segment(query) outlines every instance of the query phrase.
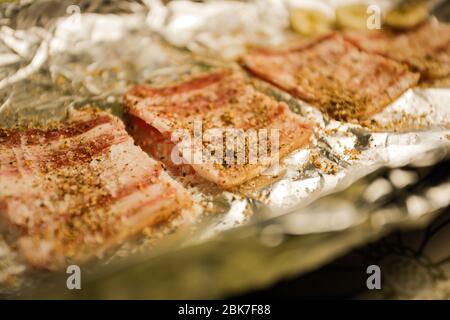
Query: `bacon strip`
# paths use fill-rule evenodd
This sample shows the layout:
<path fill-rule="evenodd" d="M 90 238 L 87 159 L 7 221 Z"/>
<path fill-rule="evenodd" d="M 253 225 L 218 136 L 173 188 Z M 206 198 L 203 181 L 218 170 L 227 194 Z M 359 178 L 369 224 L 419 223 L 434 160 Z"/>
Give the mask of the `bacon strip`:
<path fill-rule="evenodd" d="M 0 130 L 0 143 L 9 147 L 18 146 L 23 144 L 28 145 L 32 145 L 45 144 L 58 139 L 75 137 L 102 124 L 109 123 L 113 120 L 108 116 L 99 116 L 92 119 L 87 119 L 73 122 L 73 123 L 66 127 L 60 127 L 46 130 L 37 128 L 21 131 L 17 130 L 13 131 L 7 130 Z"/>
<path fill-rule="evenodd" d="M 400 62 L 408 64 L 414 71 L 420 72 L 423 80 L 428 80 L 442 78 L 446 77 L 450 75 L 450 24 L 442 23 L 432 20 L 421 25 L 417 28 L 410 31 L 404 32 L 375 31 L 365 32 L 347 32 L 345 35 L 346 39 L 350 41 L 365 51 L 380 54 Z"/>
<path fill-rule="evenodd" d="M 205 180 L 201 178 L 189 164 L 175 164 L 172 160 L 172 152 L 177 152 L 176 146 L 169 138 L 164 136 L 157 130 L 139 118 L 130 115 L 130 120 L 129 131 L 135 141 L 145 152 L 165 165 L 165 169 L 172 175 L 180 178 L 184 183 L 192 185 L 197 185 L 205 182 Z"/>
<path fill-rule="evenodd" d="M 70 262 L 83 262 L 119 244 L 144 228 L 165 220 L 189 206 L 191 201 L 186 191 L 162 170 L 162 164 L 151 159 L 137 146 L 126 132 L 122 122 L 105 112 L 86 110 L 72 114 L 67 122 L 49 130 L 41 129 L 3 131 L 3 138 L 0 142 L 0 216 L 3 228 L 18 233 L 18 244 L 23 255 L 33 266 L 50 269 L 58 268 Z"/>
<path fill-rule="evenodd" d="M 154 88 L 143 85 L 138 85 L 131 90 L 129 94 L 138 97 L 159 96 L 170 96 L 179 93 L 183 93 L 188 92 L 194 90 L 199 90 L 215 82 L 220 81 L 226 77 L 229 72 L 225 71 L 209 74 L 203 77 L 196 78 L 189 81 L 178 84 L 173 86 L 157 88 Z"/>
<path fill-rule="evenodd" d="M 201 135 L 211 129 L 228 129 L 241 130 L 239 134 L 241 137 L 251 132 L 256 133 L 260 130 L 267 130 L 269 138 L 272 131 L 278 130 L 280 143 L 277 155 L 281 158 L 287 154 L 306 145 L 308 141 L 312 131 L 299 116 L 291 112 L 286 104 L 256 90 L 242 74 L 225 70 L 218 70 L 199 76 L 193 77 L 185 82 L 177 85 L 174 91 L 170 85 L 168 89 L 139 86 L 126 94 L 124 99 L 129 113 L 133 116 L 142 120 L 149 125 L 150 129 L 137 125 L 133 131 L 138 138 L 139 143 L 154 156 L 158 156 L 155 151 L 163 151 L 158 155 L 165 158 L 170 152 L 171 145 L 166 142 L 180 130 L 185 130 L 194 140 L 194 128 L 196 121 L 201 121 Z M 245 155 L 245 159 L 241 163 L 225 160 L 225 153 L 230 146 L 221 140 L 214 145 L 222 148 L 221 158 L 217 153 L 207 159 L 203 158 L 199 162 L 191 156 L 196 152 L 202 153 L 205 148 L 211 147 L 214 143 L 203 140 L 204 144 L 198 148 L 193 141 L 191 146 L 192 150 L 190 156 L 182 155 L 183 159 L 193 168 L 198 175 L 225 188 L 231 188 L 255 177 L 279 159 L 275 155 L 271 155 L 273 160 L 265 162 L 260 158 L 253 162 L 249 160 L 250 148 L 255 148 L 258 142 L 241 145 L 245 150 L 241 150 Z M 183 165 L 179 171 L 189 173 L 190 169 Z M 161 138 L 155 137 L 154 130 L 160 132 Z M 171 161 L 165 161 L 166 165 L 173 168 Z M 151 144 L 157 144 L 156 150 L 150 147 Z M 161 95 L 155 94 L 155 91 L 165 93 Z M 239 147 L 235 145 L 235 155 Z M 144 138 L 147 130 L 148 137 Z"/>
<path fill-rule="evenodd" d="M 315 105 L 335 119 L 347 121 L 352 120 L 365 120 L 381 110 L 406 90 L 416 84 L 418 80 L 418 75 L 410 72 L 406 66 L 381 56 L 374 54 L 363 52 L 337 34 L 323 38 L 309 47 L 275 53 L 270 55 L 257 51 L 249 53 L 243 58 L 243 62 L 248 69 L 256 75 L 289 92 L 299 98 Z"/>

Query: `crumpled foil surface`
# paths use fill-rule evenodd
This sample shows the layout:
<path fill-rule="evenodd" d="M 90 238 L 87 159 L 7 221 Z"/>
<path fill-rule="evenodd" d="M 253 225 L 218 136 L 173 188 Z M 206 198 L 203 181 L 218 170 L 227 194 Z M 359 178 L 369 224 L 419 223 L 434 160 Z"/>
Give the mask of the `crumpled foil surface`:
<path fill-rule="evenodd" d="M 221 192 L 212 196 L 195 189 L 191 190 L 198 202 L 206 202 L 209 210 L 199 209 L 198 220 L 174 222 L 172 226 L 153 231 L 138 244 L 125 244 L 110 257 L 87 268 L 82 292 L 68 291 L 60 274 L 43 274 L 27 269 L 4 239 L 0 239 L 0 294 L 7 297 L 26 296 L 73 298 L 204 298 L 221 297 L 270 284 L 283 277 L 313 270 L 356 246 L 377 239 L 393 229 L 425 225 L 450 203 L 450 179 L 448 175 L 448 158 L 450 154 L 450 91 L 448 87 L 418 87 L 408 91 L 379 114 L 369 127 L 329 120 L 313 107 L 263 83 L 261 89 L 288 103 L 293 110 L 315 125 L 315 138 L 311 147 L 291 154 L 267 175 L 249 182 L 232 192 Z M 287 1 L 265 0 L 243 1 L 144 1 L 22 1 L 0 5 L 0 125 L 9 126 L 22 121 L 44 121 L 65 116 L 68 108 L 90 104 L 113 110 L 118 116 L 122 115 L 122 94 L 134 84 L 144 82 L 162 73 L 172 75 L 187 65 L 195 65 L 199 55 L 229 60 L 235 59 L 251 46 L 281 44 L 292 36 L 289 32 L 288 12 L 291 7 L 313 4 L 332 14 L 335 6 L 346 1 Z M 430 178 L 436 168 L 440 168 L 439 179 Z M 379 5 L 388 6 L 388 2 L 382 0 Z"/>

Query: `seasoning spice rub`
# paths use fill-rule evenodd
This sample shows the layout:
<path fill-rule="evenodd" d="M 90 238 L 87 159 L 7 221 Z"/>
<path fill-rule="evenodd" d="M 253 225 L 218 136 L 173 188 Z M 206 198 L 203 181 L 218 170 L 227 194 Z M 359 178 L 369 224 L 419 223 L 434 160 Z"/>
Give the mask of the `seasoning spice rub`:
<path fill-rule="evenodd" d="M 402 32 L 398 32 L 383 30 L 379 30 L 360 32 L 347 32 L 345 35 L 346 39 L 350 41 L 365 51 L 380 54 L 400 62 L 408 64 L 414 71 L 420 72 L 421 76 L 423 80 L 429 80 L 446 77 L 450 75 L 450 24 L 442 23 L 435 20 L 430 20 L 411 30 Z"/>
<path fill-rule="evenodd" d="M 312 41 L 307 45 L 291 49 L 270 51 L 266 49 L 252 51 L 243 58 L 243 63 L 251 72 L 265 80 L 270 82 L 289 92 L 298 98 L 313 104 L 332 117 L 338 120 L 348 121 L 353 120 L 366 120 L 381 110 L 405 91 L 417 83 L 419 75 L 409 71 L 407 66 L 395 61 L 376 54 L 364 52 L 338 34 L 331 34 L 316 41 Z"/>
<path fill-rule="evenodd" d="M 199 176 L 225 188 L 236 186 L 260 174 L 285 155 L 307 144 L 312 131 L 301 117 L 290 111 L 286 103 L 278 101 L 273 97 L 258 91 L 244 74 L 225 68 L 218 68 L 196 75 L 177 83 L 161 87 L 141 85 L 136 86 L 125 95 L 125 104 L 129 113 L 133 116 L 142 120 L 157 131 L 168 141 L 173 141 L 178 132 L 185 132 L 192 140 L 182 144 L 175 142 L 184 164 L 190 165 Z M 139 133 L 139 141 L 147 145 L 158 144 L 158 137 L 154 141 L 155 134 L 148 134 L 148 141 Z M 167 150 L 159 155 L 171 163 L 173 159 L 167 159 Z M 134 126 L 142 133 L 142 125 Z"/>
<path fill-rule="evenodd" d="M 63 266 L 70 262 L 83 262 L 121 243 L 144 228 L 166 220 L 190 205 L 191 201 L 186 191 L 163 170 L 162 164 L 152 159 L 136 146 L 119 119 L 105 112 L 92 109 L 73 111 L 67 121 L 48 128 L 4 129 L 0 131 L 0 208 L 1 226 L 8 231 L 16 231 L 19 250 L 28 262 L 35 267 L 53 269 Z"/>

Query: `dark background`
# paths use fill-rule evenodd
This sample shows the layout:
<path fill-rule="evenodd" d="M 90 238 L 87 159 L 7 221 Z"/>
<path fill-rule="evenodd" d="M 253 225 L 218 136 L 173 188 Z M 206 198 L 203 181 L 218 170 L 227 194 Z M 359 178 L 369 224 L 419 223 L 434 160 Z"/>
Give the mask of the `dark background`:
<path fill-rule="evenodd" d="M 247 299 L 352 299 L 356 298 L 369 299 L 450 299 L 450 208 L 447 208 L 433 223 L 423 230 L 414 230 L 394 233 L 376 242 L 355 250 L 314 272 L 278 282 L 271 287 L 228 298 Z M 367 267 L 373 264 L 380 265 L 382 289 L 370 291 L 366 286 L 366 281 L 369 276 L 366 272 Z"/>

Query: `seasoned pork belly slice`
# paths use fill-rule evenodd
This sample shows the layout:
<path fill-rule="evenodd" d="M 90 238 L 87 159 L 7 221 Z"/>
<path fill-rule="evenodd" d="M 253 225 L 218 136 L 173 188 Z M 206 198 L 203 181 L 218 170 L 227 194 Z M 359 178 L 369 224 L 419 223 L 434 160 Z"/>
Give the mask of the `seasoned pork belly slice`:
<path fill-rule="evenodd" d="M 289 92 L 298 98 L 311 103 L 335 119 L 346 121 L 355 120 L 367 120 L 381 110 L 405 91 L 417 83 L 419 75 L 409 71 L 407 66 L 379 55 L 362 51 L 352 44 L 336 34 L 332 34 L 309 46 L 291 50 L 280 51 L 256 50 L 248 54 L 243 58 L 243 62 L 250 71 L 261 78 Z"/>
<path fill-rule="evenodd" d="M 140 146 L 143 150 L 153 158 L 163 163 L 166 171 L 168 171 L 170 175 L 177 177 L 184 184 L 192 186 L 196 186 L 208 182 L 197 174 L 191 165 L 186 163 L 177 164 L 172 161 L 172 152 L 177 152 L 177 145 L 168 138 L 163 135 L 157 130 L 141 119 L 134 116 L 130 116 L 130 120 L 128 130 L 133 137 L 136 144 Z"/>
<path fill-rule="evenodd" d="M 134 144 L 133 140 L 127 133 L 122 122 L 108 113 L 94 110 L 74 111 L 67 121 L 46 129 L 2 130 L 0 134 L 0 214 L 3 229 L 17 232 L 19 247 L 23 255 L 33 266 L 51 269 L 60 267 L 70 262 L 83 262 L 121 243 L 144 228 L 166 220 L 192 204 L 186 191 L 165 172 L 161 163 L 154 160 Z"/>
<path fill-rule="evenodd" d="M 435 20 L 431 20 L 410 31 L 399 32 L 395 32 L 384 30 L 378 30 L 363 32 L 347 32 L 345 35 L 346 39 L 350 41 L 363 50 L 368 52 L 377 53 L 407 64 L 414 70 L 419 72 L 424 80 L 428 80 L 450 76 L 450 24 L 440 23 Z"/>
<path fill-rule="evenodd" d="M 286 104 L 256 90 L 243 74 L 226 69 L 218 69 L 205 74 L 194 76 L 190 79 L 169 86 L 159 87 L 140 85 L 129 91 L 125 96 L 125 103 L 130 114 L 144 121 L 158 132 L 168 141 L 173 141 L 177 148 L 186 150 L 186 144 L 188 151 L 171 152 L 180 161 L 191 166 L 199 176 L 225 188 L 233 187 L 253 178 L 277 162 L 280 158 L 297 149 L 301 148 L 307 144 L 312 131 L 299 116 L 290 111 Z M 192 140 L 180 144 L 179 140 L 173 138 L 182 132 Z M 153 141 L 154 135 L 149 133 L 149 141 Z M 194 137 L 200 132 L 200 141 Z M 139 141 L 145 143 L 140 133 Z"/>

